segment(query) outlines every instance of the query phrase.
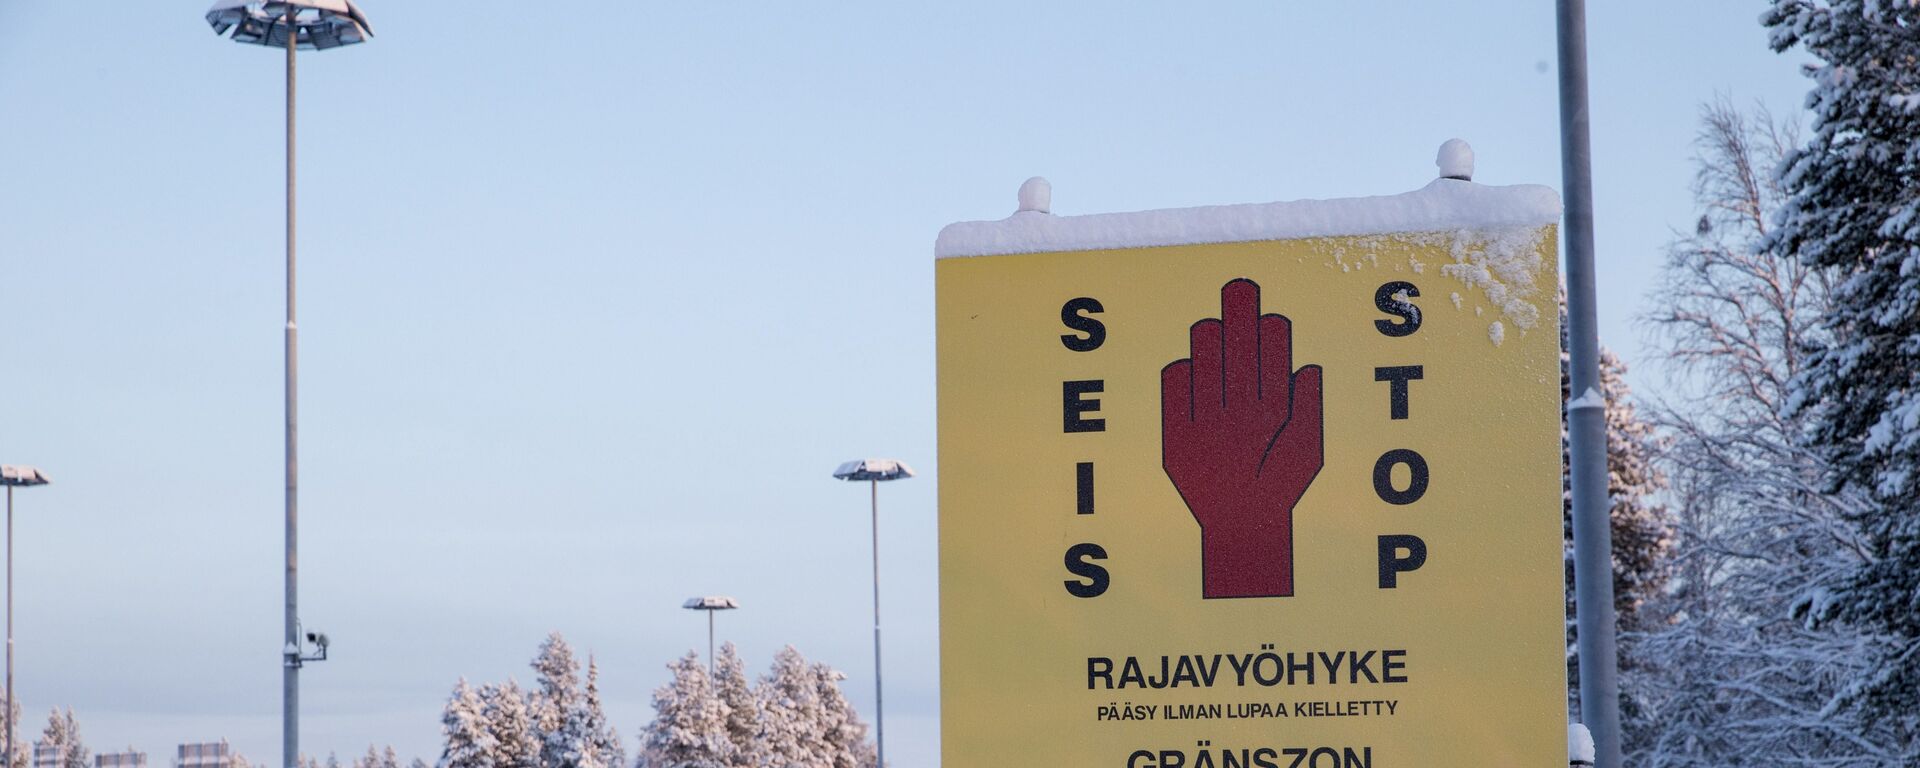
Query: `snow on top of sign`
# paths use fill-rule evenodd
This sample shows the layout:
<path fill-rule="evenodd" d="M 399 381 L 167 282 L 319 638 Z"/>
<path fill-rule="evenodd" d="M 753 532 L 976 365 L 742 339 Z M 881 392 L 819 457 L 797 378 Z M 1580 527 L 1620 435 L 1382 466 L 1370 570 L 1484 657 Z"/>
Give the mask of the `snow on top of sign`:
<path fill-rule="evenodd" d="M 1539 270 L 1553 268 L 1539 253 L 1545 226 L 1558 222 L 1562 210 L 1557 192 L 1539 185 L 1491 186 L 1472 183 L 1474 153 L 1466 142 L 1455 138 L 1441 145 L 1434 158 L 1440 177 L 1419 190 L 1389 196 L 1231 205 L 1064 217 L 1051 215 L 1051 184 L 1036 176 L 1020 186 L 1017 211 L 1004 220 L 954 223 L 941 230 L 936 245 L 936 259 L 1046 252 L 1122 249 L 1214 243 L 1358 236 L 1365 251 L 1371 235 L 1446 249 L 1453 262 L 1438 264 L 1439 273 L 1477 291 L 1486 303 L 1474 302 L 1476 318 L 1490 306 L 1498 313 L 1488 327 L 1489 341 L 1499 346 L 1511 330 L 1525 332 L 1538 325 L 1546 299 L 1538 296 Z M 1335 258 L 1342 272 L 1366 265 L 1345 261 L 1337 251 Z M 1424 274 L 1428 264 L 1412 259 L 1408 266 L 1416 274 Z M 1463 309 L 1460 293 L 1449 296 L 1456 309 Z M 1362 258 L 1378 267 L 1378 250 Z"/>
<path fill-rule="evenodd" d="M 1541 226 L 1557 222 L 1562 208 L 1556 191 L 1539 185 L 1490 186 L 1442 177 L 1415 191 L 1389 196 L 1214 206 L 1078 216 L 1055 216 L 1041 210 L 1050 206 L 1050 194 L 1038 194 L 1040 186 L 1051 192 L 1044 179 L 1030 180 L 1022 191 L 1033 192 L 1030 209 L 1028 193 L 1021 196 L 1023 209 L 1002 220 L 953 223 L 940 231 L 935 248 L 936 259 L 1060 251 L 1122 249 L 1196 244 L 1414 232 L 1431 232 Z"/>

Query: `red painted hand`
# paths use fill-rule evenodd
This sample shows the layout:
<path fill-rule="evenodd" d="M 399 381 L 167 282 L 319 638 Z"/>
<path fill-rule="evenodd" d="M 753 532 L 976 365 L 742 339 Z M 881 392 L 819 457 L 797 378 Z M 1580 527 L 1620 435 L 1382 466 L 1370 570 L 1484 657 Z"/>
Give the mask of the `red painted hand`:
<path fill-rule="evenodd" d="M 1278 314 L 1260 315 L 1258 285 L 1242 277 L 1223 286 L 1221 319 L 1204 319 L 1191 325 L 1190 357 L 1168 365 L 1162 371 L 1163 467 L 1202 529 L 1203 591 L 1206 598 L 1291 596 L 1292 592 L 1292 511 L 1323 465 L 1322 370 L 1313 364 L 1292 370 L 1290 320 Z"/>

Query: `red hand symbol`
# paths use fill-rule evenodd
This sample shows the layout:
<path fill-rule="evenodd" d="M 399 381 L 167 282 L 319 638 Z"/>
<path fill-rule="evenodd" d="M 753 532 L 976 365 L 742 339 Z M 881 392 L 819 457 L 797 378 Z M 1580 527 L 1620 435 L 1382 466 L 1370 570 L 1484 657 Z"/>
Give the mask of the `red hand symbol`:
<path fill-rule="evenodd" d="M 1223 286 L 1221 319 L 1204 319 L 1191 325 L 1191 357 L 1168 365 L 1162 371 L 1163 467 L 1202 528 L 1203 588 L 1205 598 L 1290 596 L 1292 592 L 1292 511 L 1323 465 L 1322 369 L 1314 364 L 1292 371 L 1290 320 L 1278 314 L 1260 315 L 1258 285 L 1242 277 Z"/>

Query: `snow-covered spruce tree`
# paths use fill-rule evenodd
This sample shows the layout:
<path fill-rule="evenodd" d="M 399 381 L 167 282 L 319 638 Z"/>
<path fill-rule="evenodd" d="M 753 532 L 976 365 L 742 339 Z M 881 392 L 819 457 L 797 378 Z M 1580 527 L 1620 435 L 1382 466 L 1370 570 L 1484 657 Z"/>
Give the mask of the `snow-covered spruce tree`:
<path fill-rule="evenodd" d="M 544 641 L 531 665 L 536 674 L 537 689 L 531 693 L 530 706 L 535 730 L 541 742 L 540 768 L 605 768 L 601 766 L 581 766 L 582 755 L 592 758 L 588 735 L 579 731 L 579 711 L 582 706 L 578 675 L 579 667 L 568 644 L 559 632 L 552 632 Z"/>
<path fill-rule="evenodd" d="M 495 768 L 538 768 L 542 744 L 534 727 L 528 703 L 528 697 L 512 679 L 503 685 L 484 685 L 479 692 L 488 733 L 493 738 Z"/>
<path fill-rule="evenodd" d="M 819 725 L 822 720 L 818 692 L 810 667 L 802 655 L 793 646 L 786 646 L 776 654 L 772 665 L 755 688 L 760 716 L 760 733 L 758 739 L 758 757 L 766 768 L 796 768 L 827 765 L 827 750 Z"/>
<path fill-rule="evenodd" d="M 597 665 L 590 654 L 584 684 L 582 702 L 577 714 L 579 721 L 578 730 L 586 735 L 589 748 L 589 759 L 581 761 L 583 765 L 591 765 L 600 768 L 626 768 L 626 759 L 623 745 L 617 732 L 607 719 L 603 710 L 597 682 Z"/>
<path fill-rule="evenodd" d="M 443 751 L 435 768 L 497 768 L 495 758 L 497 744 L 488 727 L 484 702 L 462 677 L 457 684 L 444 709 L 441 721 L 444 742 Z"/>
<path fill-rule="evenodd" d="M 1800 596 L 1832 587 L 1863 561 L 1866 551 L 1848 519 L 1869 501 L 1848 490 L 1828 494 L 1821 480 L 1830 474 L 1825 459 L 1802 441 L 1814 416 L 1787 406 L 1792 386 L 1808 362 L 1802 350 L 1825 343 L 1820 321 L 1830 302 L 1828 271 L 1763 247 L 1782 196 L 1771 170 L 1794 143 L 1792 124 L 1777 123 L 1763 109 L 1750 118 L 1723 101 L 1706 107 L 1697 146 L 1694 194 L 1703 214 L 1695 230 L 1676 239 L 1648 317 L 1675 372 L 1670 398 L 1654 411 L 1670 443 L 1658 461 L 1673 480 L 1676 539 L 1672 585 L 1645 610 L 1657 616 L 1638 645 L 1645 662 L 1622 684 L 1638 693 L 1650 712 L 1627 732 L 1630 761 L 1651 768 L 1739 765 L 1896 766 L 1905 748 L 1889 728 L 1867 726 L 1827 709 L 1834 696 L 1863 671 L 1872 639 L 1840 626 L 1808 627 L 1788 615 Z"/>
<path fill-rule="evenodd" d="M 643 741 L 636 768 L 729 768 L 735 759 L 735 749 L 726 732 L 727 707 L 713 693 L 705 666 L 695 653 L 690 652 L 669 666 L 673 679 L 653 693 L 655 717 L 643 730 Z"/>
<path fill-rule="evenodd" d="M 876 748 L 866 740 L 868 727 L 859 717 L 842 692 L 840 684 L 846 675 L 824 664 L 814 664 L 811 669 L 814 675 L 821 719 L 820 731 L 828 751 L 827 768 L 875 768 L 878 762 Z"/>
<path fill-rule="evenodd" d="M 38 744 L 58 750 L 54 768 L 91 768 L 90 754 L 81 737 L 78 724 L 70 707 L 63 713 L 57 708 L 50 712 L 48 723 Z"/>
<path fill-rule="evenodd" d="M 423 760 L 416 757 L 409 764 L 409 768 L 432 768 Z"/>
<path fill-rule="evenodd" d="M 1640 607 L 1659 591 L 1664 581 L 1663 558 L 1670 539 L 1665 509 L 1654 500 L 1665 480 L 1650 462 L 1656 447 L 1653 426 L 1638 414 L 1625 378 L 1626 365 L 1608 349 L 1600 349 L 1600 385 L 1606 406 L 1608 482 L 1614 600 L 1618 637 L 1618 665 L 1624 677 L 1637 662 L 1631 632 L 1644 626 Z M 1560 293 L 1562 427 L 1561 431 L 1563 502 L 1563 555 L 1566 610 L 1566 653 L 1570 712 L 1577 716 L 1579 702 L 1577 637 L 1572 514 L 1566 405 L 1572 394 L 1564 289 Z M 1622 689 L 1622 717 L 1629 722 L 1639 716 L 1638 709 L 1628 690 Z"/>
<path fill-rule="evenodd" d="M 396 752 L 391 745 L 385 747 L 383 752 L 373 744 L 369 744 L 366 754 L 354 760 L 352 764 L 353 768 L 400 768 Z"/>
<path fill-rule="evenodd" d="M 1865 672 L 1844 691 L 1833 709 L 1852 708 L 1869 721 L 1887 721 L 1906 735 L 1920 731 L 1920 64 L 1920 4 L 1875 0 L 1775 0 L 1763 18 L 1777 52 L 1799 47 L 1817 60 L 1805 69 L 1815 84 L 1806 102 L 1813 114 L 1812 138 L 1789 156 L 1781 181 L 1787 196 L 1768 247 L 1774 253 L 1834 271 L 1834 295 L 1823 324 L 1828 336 L 1812 349 L 1791 403 L 1815 415 L 1809 440 L 1832 465 L 1829 489 L 1861 488 L 1875 503 L 1855 517 L 1871 556 L 1837 586 L 1807 595 L 1804 614 L 1812 622 L 1841 621 L 1882 638 Z"/>
<path fill-rule="evenodd" d="M 747 678 L 744 664 L 732 642 L 723 644 L 716 659 L 714 681 L 715 693 L 728 710 L 726 725 L 728 737 L 736 748 L 736 768 L 756 768 L 760 765 L 758 737 L 761 727 L 759 706 Z"/>

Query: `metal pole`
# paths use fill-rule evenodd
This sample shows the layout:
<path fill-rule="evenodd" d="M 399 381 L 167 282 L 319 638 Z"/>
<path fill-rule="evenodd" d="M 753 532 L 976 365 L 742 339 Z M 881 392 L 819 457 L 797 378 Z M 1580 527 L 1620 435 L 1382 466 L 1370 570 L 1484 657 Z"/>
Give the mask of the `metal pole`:
<path fill-rule="evenodd" d="M 1599 381 L 1593 222 L 1584 0 L 1558 0 L 1559 85 L 1567 267 L 1571 399 L 1568 410 L 1577 623 L 1580 715 L 1595 739 L 1595 768 L 1618 768 L 1622 765 L 1610 532 L 1605 407 Z"/>
<path fill-rule="evenodd" d="M 717 612 L 713 610 L 707 610 L 709 618 L 709 679 L 712 680 L 714 673 L 714 614 Z"/>
<path fill-rule="evenodd" d="M 6 554 L 6 683 L 6 714 L 5 761 L 8 768 L 12 768 L 14 745 L 13 650 L 14 646 L 12 613 L 13 603 L 13 544 L 14 540 L 13 521 L 13 486 L 9 485 L 7 489 Z"/>
<path fill-rule="evenodd" d="M 874 604 L 874 646 L 876 685 L 876 705 L 875 709 L 878 768 L 885 768 L 884 749 L 884 717 L 881 648 L 880 593 L 878 543 L 877 478 L 870 481 L 870 490 L 872 518 Z"/>
<path fill-rule="evenodd" d="M 283 661 L 283 768 L 298 768 L 298 675 L 300 666 L 297 609 L 297 340 L 295 289 L 295 157 L 296 51 L 298 30 L 294 8 L 289 6 L 286 15 L 286 276 L 285 375 L 285 603 Z"/>

